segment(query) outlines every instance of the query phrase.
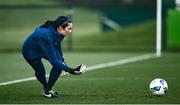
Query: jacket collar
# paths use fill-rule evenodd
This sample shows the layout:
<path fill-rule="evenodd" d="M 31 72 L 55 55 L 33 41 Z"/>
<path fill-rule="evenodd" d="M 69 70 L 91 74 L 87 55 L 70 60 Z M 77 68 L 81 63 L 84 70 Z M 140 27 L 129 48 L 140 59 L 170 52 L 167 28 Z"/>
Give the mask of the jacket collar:
<path fill-rule="evenodd" d="M 53 26 L 50 25 L 48 28 L 58 40 L 62 41 L 64 37 L 64 36 L 58 33 L 57 30 L 54 29 Z"/>

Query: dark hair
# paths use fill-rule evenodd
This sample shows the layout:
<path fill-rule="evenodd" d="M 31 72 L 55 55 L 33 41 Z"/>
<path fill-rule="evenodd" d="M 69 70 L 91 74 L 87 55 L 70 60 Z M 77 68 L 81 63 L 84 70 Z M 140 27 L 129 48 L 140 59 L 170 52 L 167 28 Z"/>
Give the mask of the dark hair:
<path fill-rule="evenodd" d="M 51 25 L 52 25 L 54 29 L 56 29 L 60 26 L 62 26 L 62 28 L 64 28 L 68 26 L 68 22 L 69 23 L 73 22 L 67 17 L 65 16 L 61 16 L 59 17 L 55 20 L 53 21 L 49 20 L 44 23 L 44 24 L 39 27 L 44 28 L 46 28 Z"/>

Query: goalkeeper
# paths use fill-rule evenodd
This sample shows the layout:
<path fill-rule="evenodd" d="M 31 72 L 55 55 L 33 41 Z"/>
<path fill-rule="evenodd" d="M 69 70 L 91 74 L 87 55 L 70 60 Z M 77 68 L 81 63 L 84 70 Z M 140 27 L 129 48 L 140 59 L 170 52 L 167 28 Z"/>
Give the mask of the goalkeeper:
<path fill-rule="evenodd" d="M 63 70 L 66 72 L 67 72 L 74 75 L 80 75 L 85 69 L 85 65 L 82 64 L 78 66 L 78 67 L 74 69 L 67 66 L 68 65 L 64 63 L 64 60 L 61 46 L 61 42 L 63 39 L 65 37 L 71 34 L 73 26 L 72 22 L 69 18 L 64 16 L 61 16 L 56 19 L 57 20 L 52 21 L 48 21 L 39 27 L 37 27 L 34 31 L 25 41 L 23 45 L 22 52 L 23 55 L 25 59 L 31 66 L 34 69 L 35 75 L 37 79 L 42 85 L 44 90 L 43 95 L 45 97 L 49 97 L 47 98 L 54 97 L 59 97 L 60 95 L 60 93 L 54 90 L 53 87 L 58 78 Z M 48 60 L 51 63 L 52 67 L 51 71 L 50 72 L 49 79 L 47 82 L 45 74 L 45 69 L 41 59 L 44 58 Z"/>

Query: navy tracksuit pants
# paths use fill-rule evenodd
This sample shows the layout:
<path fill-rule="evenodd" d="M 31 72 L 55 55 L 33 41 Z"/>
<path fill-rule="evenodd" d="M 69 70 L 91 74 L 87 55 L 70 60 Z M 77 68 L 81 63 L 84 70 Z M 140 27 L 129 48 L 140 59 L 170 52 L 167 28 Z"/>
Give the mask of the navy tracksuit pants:
<path fill-rule="evenodd" d="M 60 75 L 62 71 L 63 70 L 58 70 L 57 68 L 53 67 L 52 68 L 49 76 L 49 80 L 47 82 L 46 77 L 46 75 L 45 68 L 41 60 L 42 59 L 37 59 L 31 60 L 27 55 L 26 57 L 26 53 L 23 52 L 23 55 L 25 59 L 34 70 L 35 71 L 35 75 L 38 81 L 42 84 L 44 89 L 47 91 L 51 90 L 54 84 Z"/>

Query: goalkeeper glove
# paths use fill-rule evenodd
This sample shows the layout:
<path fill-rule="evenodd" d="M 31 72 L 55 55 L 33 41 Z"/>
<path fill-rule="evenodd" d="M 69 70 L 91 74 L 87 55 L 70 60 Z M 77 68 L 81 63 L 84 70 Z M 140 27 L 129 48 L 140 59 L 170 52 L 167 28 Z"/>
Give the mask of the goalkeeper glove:
<path fill-rule="evenodd" d="M 69 68 L 68 72 L 71 74 L 75 75 L 79 75 L 85 72 L 86 66 L 87 65 L 82 64 L 80 65 L 74 69 L 73 68 Z"/>

